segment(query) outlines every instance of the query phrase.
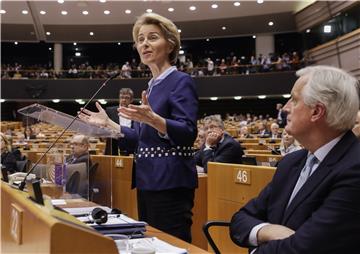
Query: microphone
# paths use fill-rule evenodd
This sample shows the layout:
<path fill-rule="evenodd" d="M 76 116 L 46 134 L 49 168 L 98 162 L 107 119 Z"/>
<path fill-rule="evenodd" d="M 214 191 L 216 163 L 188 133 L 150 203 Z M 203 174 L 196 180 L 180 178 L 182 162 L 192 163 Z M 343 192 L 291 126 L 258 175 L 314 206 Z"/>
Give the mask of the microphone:
<path fill-rule="evenodd" d="M 120 75 L 120 72 L 115 72 L 114 74 L 110 75 L 110 77 L 106 79 L 98 89 L 84 106 L 77 114 L 68 125 L 60 134 L 56 139 L 42 155 L 38 160 L 27 173 L 24 178 L 21 182 L 19 186 L 19 190 L 23 191 L 24 188 L 26 183 L 26 179 L 33 171 L 40 162 L 45 156 L 53 147 L 63 135 L 71 126 L 79 116 L 93 100 L 101 90 L 105 87 L 108 82 Z"/>
<path fill-rule="evenodd" d="M 259 142 L 259 145 L 263 145 L 269 150 L 271 150 L 272 154 L 279 155 L 281 155 L 281 153 L 272 147 L 267 145 L 264 140 L 259 140 L 262 142 Z"/>

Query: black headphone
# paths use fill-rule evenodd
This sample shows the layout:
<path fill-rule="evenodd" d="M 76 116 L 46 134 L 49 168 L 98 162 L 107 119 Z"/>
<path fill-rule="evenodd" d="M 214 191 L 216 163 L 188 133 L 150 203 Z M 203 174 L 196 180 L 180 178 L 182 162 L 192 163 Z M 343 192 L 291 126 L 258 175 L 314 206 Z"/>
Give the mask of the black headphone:
<path fill-rule="evenodd" d="M 108 218 L 108 213 L 103 209 L 99 207 L 97 207 L 93 209 L 91 213 L 91 216 L 96 224 L 100 224 L 99 225 L 107 222 Z M 122 214 L 121 210 L 117 208 L 113 208 L 110 213 L 111 214 Z"/>

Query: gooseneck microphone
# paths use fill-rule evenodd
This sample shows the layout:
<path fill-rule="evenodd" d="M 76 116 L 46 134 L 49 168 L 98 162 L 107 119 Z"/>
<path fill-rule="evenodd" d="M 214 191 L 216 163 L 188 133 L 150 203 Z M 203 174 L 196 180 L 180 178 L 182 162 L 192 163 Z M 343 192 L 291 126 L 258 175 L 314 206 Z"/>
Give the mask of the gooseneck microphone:
<path fill-rule="evenodd" d="M 271 154 L 280 155 L 282 154 L 274 148 L 270 146 L 266 145 L 268 144 L 263 143 L 259 143 L 259 145 L 263 145 L 264 146 L 269 150 L 273 153 Z"/>
<path fill-rule="evenodd" d="M 27 173 L 24 178 L 21 182 L 19 186 L 19 190 L 23 190 L 25 186 L 26 182 L 26 179 L 29 174 L 32 173 L 35 168 L 45 156 L 53 147 L 63 135 L 71 126 L 79 116 L 93 100 L 100 91 L 105 87 L 108 82 L 117 77 L 120 73 L 121 72 L 116 72 L 106 79 L 98 89 L 84 106 L 77 114 L 68 125 L 60 134 L 56 139 L 42 155 L 38 160 Z"/>

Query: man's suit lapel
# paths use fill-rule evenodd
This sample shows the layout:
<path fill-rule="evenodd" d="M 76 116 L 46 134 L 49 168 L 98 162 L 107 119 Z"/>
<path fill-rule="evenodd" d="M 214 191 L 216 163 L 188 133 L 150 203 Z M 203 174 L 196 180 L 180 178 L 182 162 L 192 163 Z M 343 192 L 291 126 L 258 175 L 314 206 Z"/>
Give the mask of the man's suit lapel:
<path fill-rule="evenodd" d="M 293 189 L 290 190 L 287 200 L 285 202 L 285 212 L 284 217 L 282 223 L 285 224 L 291 215 L 298 206 L 313 192 L 316 187 L 320 185 L 322 180 L 335 168 L 331 166 L 339 161 L 339 160 L 351 145 L 354 141 L 354 136 L 351 132 L 347 132 L 344 136 L 335 146 L 328 154 L 321 163 L 316 170 L 305 183 L 294 198 L 286 210 L 286 205 L 291 194 Z M 296 177 L 294 185 L 290 185 L 294 187 L 297 180 Z M 301 166 L 300 170 L 303 168 Z M 299 174 L 296 175 L 299 176 Z"/>

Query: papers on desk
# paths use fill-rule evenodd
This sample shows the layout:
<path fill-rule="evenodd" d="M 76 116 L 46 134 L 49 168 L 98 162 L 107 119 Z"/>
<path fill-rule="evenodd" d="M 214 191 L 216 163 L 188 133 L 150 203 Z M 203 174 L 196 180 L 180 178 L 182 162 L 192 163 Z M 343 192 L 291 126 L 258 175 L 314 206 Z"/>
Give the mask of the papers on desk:
<path fill-rule="evenodd" d="M 115 242 L 119 251 L 119 253 L 131 253 L 132 248 L 133 249 L 139 248 L 150 249 L 154 249 L 156 254 L 186 254 L 188 250 L 181 248 L 179 248 L 161 240 L 156 237 L 151 238 L 132 239 L 128 240 L 115 240 Z M 124 241 L 128 241 L 128 245 L 130 250 L 126 249 L 127 244 L 124 244 Z"/>
<path fill-rule="evenodd" d="M 66 205 L 66 201 L 63 199 L 52 199 L 51 201 L 52 205 Z"/>
<path fill-rule="evenodd" d="M 70 208 L 63 208 L 65 211 L 74 216 L 86 215 L 90 215 L 93 209 L 97 207 L 99 207 L 104 210 L 108 213 L 110 213 L 112 209 L 104 206 L 95 206 L 93 207 L 88 207 Z"/>

